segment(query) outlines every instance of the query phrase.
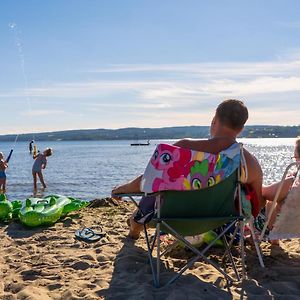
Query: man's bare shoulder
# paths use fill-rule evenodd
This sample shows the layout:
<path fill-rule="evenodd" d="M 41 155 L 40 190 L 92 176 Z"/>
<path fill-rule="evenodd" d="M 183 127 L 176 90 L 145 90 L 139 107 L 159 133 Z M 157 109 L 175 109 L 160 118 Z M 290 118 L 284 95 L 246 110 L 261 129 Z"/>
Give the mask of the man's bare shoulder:
<path fill-rule="evenodd" d="M 247 150 L 248 149 L 243 148 L 243 150 L 246 160 L 250 162 L 248 163 L 252 163 L 252 164 L 260 166 L 260 165 L 256 157 Z"/>
<path fill-rule="evenodd" d="M 204 140 L 196 139 L 189 139 L 188 138 L 180 140 L 173 145 L 175 145 L 180 147 L 197 151 L 209 152 L 211 153 L 215 152 L 216 148 L 212 140 L 202 139 Z"/>
<path fill-rule="evenodd" d="M 175 145 L 184 148 L 190 149 L 192 150 L 204 152 L 216 154 L 226 149 L 231 146 L 234 141 L 232 139 L 224 138 L 213 138 L 209 139 L 205 139 L 201 140 L 197 139 L 185 139 L 181 140 L 174 144 Z"/>

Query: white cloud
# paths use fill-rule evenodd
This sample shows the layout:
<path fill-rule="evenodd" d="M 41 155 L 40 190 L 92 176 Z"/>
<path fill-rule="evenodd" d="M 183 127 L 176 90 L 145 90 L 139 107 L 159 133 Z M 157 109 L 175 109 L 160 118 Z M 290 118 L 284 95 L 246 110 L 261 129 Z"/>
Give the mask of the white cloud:
<path fill-rule="evenodd" d="M 172 73 L 185 73 L 208 77 L 213 76 L 219 76 L 223 77 L 234 76 L 259 76 L 287 74 L 292 71 L 296 71 L 300 72 L 300 56 L 299 58 L 300 50 L 298 49 L 294 49 L 289 51 L 284 60 L 261 62 L 228 62 L 204 63 L 182 64 L 145 64 L 137 65 L 139 64 L 127 65 L 112 65 L 105 68 L 101 68 L 91 71 L 93 73 L 133 73 L 150 72 L 157 73 L 161 72 Z"/>
<path fill-rule="evenodd" d="M 37 116 L 43 116 L 56 115 L 60 115 L 66 113 L 62 110 L 28 110 L 20 113 L 21 115 L 26 116 L 32 117 Z"/>
<path fill-rule="evenodd" d="M 98 70 L 93 75 L 99 79 L 54 83 L 47 86 L 39 86 L 22 90 L 0 91 L 0 99 L 9 98 L 24 102 L 24 109 L 28 106 L 25 101 L 28 100 L 34 110 L 21 112 L 23 116 L 39 116 L 62 115 L 66 110 L 69 115 L 71 107 L 72 112 L 68 121 L 68 126 L 79 128 L 81 123 L 89 127 L 124 127 L 133 125 L 156 127 L 178 125 L 208 125 L 215 107 L 223 98 L 242 98 L 251 109 L 251 124 L 297 124 L 300 107 L 300 102 L 297 97 L 300 93 L 300 60 L 294 54 L 294 60 L 289 57 L 277 61 L 259 62 L 206 63 L 188 64 L 142 65 L 117 65 Z M 75 123 L 70 123 L 75 113 L 78 116 Z M 51 101 L 51 109 L 45 109 Z"/>
<path fill-rule="evenodd" d="M 15 97 L 44 98 L 59 98 L 64 99 L 71 98 L 75 99 L 88 98 L 100 98 L 104 99 L 111 96 L 122 98 L 123 93 L 129 93 L 133 97 L 139 97 L 142 99 L 171 99 L 174 101 L 198 98 L 207 95 L 219 97 L 225 95 L 254 95 L 260 93 L 268 93 L 292 91 L 299 91 L 300 73 L 300 59 L 293 60 L 285 59 L 285 60 L 269 62 L 256 62 L 208 63 L 186 64 L 130 65 L 113 65 L 108 68 L 96 70 L 95 73 L 118 73 L 118 79 L 104 80 L 96 80 L 76 82 L 55 83 L 45 87 L 35 87 L 22 90 L 7 91 L 0 94 L 1 98 Z M 124 79 L 120 80 L 120 73 Z"/>

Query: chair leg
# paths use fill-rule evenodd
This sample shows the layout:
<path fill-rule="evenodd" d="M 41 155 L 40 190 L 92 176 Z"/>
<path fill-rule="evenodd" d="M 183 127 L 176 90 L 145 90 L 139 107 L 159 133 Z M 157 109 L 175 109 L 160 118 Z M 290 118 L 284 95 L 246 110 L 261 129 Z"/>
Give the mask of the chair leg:
<path fill-rule="evenodd" d="M 253 218 L 251 218 L 248 224 L 249 224 L 249 226 L 251 234 L 256 250 L 259 260 L 260 266 L 264 268 L 265 266 L 263 261 L 262 254 L 259 244 L 258 239 L 255 235 L 253 223 Z"/>
<path fill-rule="evenodd" d="M 220 238 L 232 227 L 233 223 L 230 225 L 221 233 L 207 246 L 201 252 L 187 241 L 172 228 L 166 222 L 162 221 L 163 225 L 167 227 L 170 231 L 174 237 L 183 242 L 190 250 L 194 252 L 197 256 L 189 261 L 188 262 L 178 273 L 171 281 L 166 284 L 168 284 L 174 281 L 180 276 L 182 275 L 185 270 L 186 270 L 196 262 L 200 258 L 201 258 L 206 262 L 210 264 L 223 275 L 228 282 L 232 282 L 235 280 L 225 272 L 214 262 L 205 256 L 205 254 L 219 238 Z"/>
<path fill-rule="evenodd" d="M 242 279 L 243 281 L 246 277 L 245 266 L 245 254 L 244 237 L 244 221 L 240 221 L 240 242 L 241 254 L 242 270 Z"/>
<path fill-rule="evenodd" d="M 153 245 L 150 244 L 149 235 L 148 236 L 146 225 L 144 225 L 144 231 L 147 247 L 148 255 L 149 257 L 149 261 L 151 269 L 154 285 L 155 287 L 159 287 L 159 282 L 157 280 L 157 273 L 154 266 L 153 259 L 152 250 L 153 252 Z M 156 239 L 157 237 L 153 238 Z"/>
<path fill-rule="evenodd" d="M 240 281 L 240 277 L 238 273 L 236 265 L 233 258 L 232 254 L 230 250 L 229 244 L 224 234 L 223 236 L 223 241 L 226 249 L 225 253 L 229 256 L 229 259 L 233 268 L 238 281 Z M 224 255 L 222 259 L 222 264 L 224 267 L 225 270 L 226 256 Z"/>
<path fill-rule="evenodd" d="M 156 227 L 157 233 L 157 261 L 156 274 L 157 276 L 156 281 L 159 287 L 160 283 L 160 255 L 161 257 L 160 250 L 160 222 L 158 222 Z"/>

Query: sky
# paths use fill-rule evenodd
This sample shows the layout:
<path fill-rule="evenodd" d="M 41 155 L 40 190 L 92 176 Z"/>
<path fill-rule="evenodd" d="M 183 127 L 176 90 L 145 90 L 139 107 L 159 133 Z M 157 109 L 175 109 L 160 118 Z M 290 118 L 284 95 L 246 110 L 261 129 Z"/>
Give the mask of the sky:
<path fill-rule="evenodd" d="M 0 7 L 0 89 L 1 119 L 0 134 L 37 132 L 91 128 L 158 127 L 198 125 L 209 125 L 217 105 L 226 98 L 243 99 L 249 110 L 248 125 L 300 125 L 300 0 L 222 0 L 150 0 L 2 0 Z"/>

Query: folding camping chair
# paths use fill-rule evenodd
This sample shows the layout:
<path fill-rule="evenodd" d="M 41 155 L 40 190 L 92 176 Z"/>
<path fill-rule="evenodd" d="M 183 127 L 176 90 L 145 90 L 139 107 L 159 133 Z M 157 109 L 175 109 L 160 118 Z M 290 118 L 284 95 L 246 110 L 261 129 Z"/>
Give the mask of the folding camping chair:
<path fill-rule="evenodd" d="M 161 259 L 165 252 L 162 252 L 160 242 L 161 232 L 168 233 L 181 242 L 195 254 L 195 257 L 191 258 L 165 285 L 173 282 L 178 278 L 190 267 L 201 258 L 219 271 L 225 278 L 229 284 L 234 280 L 221 266 L 209 259 L 206 255 L 208 251 L 220 238 L 223 240 L 225 247 L 223 263 L 225 263 L 225 258 L 229 259 L 238 281 L 241 279 L 231 252 L 233 241 L 239 229 L 240 239 L 240 248 L 242 271 L 242 278 L 245 278 L 244 243 L 244 226 L 247 221 L 242 209 L 240 176 L 241 170 L 240 164 L 241 160 L 240 147 L 237 155 L 238 159 L 235 163 L 230 175 L 214 185 L 196 190 L 179 191 L 175 190 L 167 190 L 155 192 L 156 198 L 156 209 L 152 217 L 150 225 L 155 227 L 155 231 L 154 238 L 151 240 L 146 224 L 144 222 L 144 230 L 150 263 L 153 276 L 154 286 L 160 287 L 160 271 Z M 185 237 L 197 235 L 219 228 L 219 235 L 201 251 L 191 244 Z M 139 204 L 134 200 L 134 194 L 118 195 L 119 196 L 128 196 L 135 204 L 139 210 Z M 233 228 L 232 238 L 229 242 L 225 235 Z M 147 177 L 150 162 L 143 176 Z M 157 249 L 155 259 L 153 252 L 155 244 Z M 144 189 L 146 189 L 147 183 L 143 182 Z M 153 157 L 157 158 L 157 149 Z M 225 165 L 230 165 L 227 160 Z M 165 185 L 162 185 L 164 189 L 167 189 Z M 197 157 L 203 157 L 203 154 Z"/>
<path fill-rule="evenodd" d="M 300 214 L 300 178 L 299 180 L 300 172 L 300 161 L 294 162 L 287 166 L 277 190 L 271 207 L 267 217 L 267 221 L 266 221 L 259 237 L 259 242 L 266 240 L 285 239 L 296 238 L 300 238 L 300 225 L 298 222 Z M 287 195 L 281 208 L 281 211 L 277 217 L 273 227 L 269 233 L 268 231 L 268 226 L 272 215 L 274 211 L 281 191 L 285 180 L 287 177 L 291 169 L 296 167 L 297 169 L 291 189 Z"/>

